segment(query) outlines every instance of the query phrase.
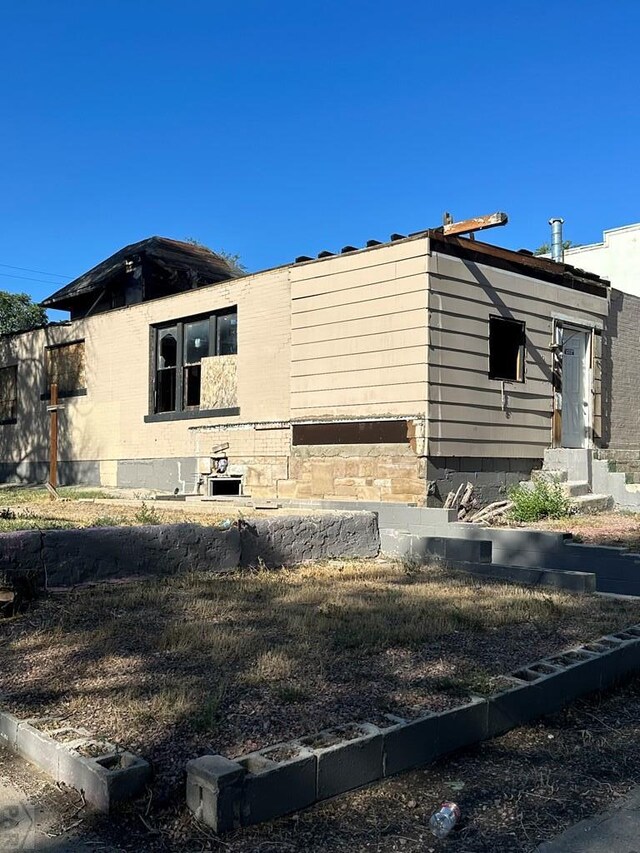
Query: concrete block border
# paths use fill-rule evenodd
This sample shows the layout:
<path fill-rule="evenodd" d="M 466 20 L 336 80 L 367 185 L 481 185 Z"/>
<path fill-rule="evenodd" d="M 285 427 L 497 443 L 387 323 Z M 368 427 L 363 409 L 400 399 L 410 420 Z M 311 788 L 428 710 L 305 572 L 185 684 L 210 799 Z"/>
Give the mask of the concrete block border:
<path fill-rule="evenodd" d="M 474 696 L 460 707 L 437 713 L 425 713 L 411 720 L 384 713 L 374 723 L 366 721 L 347 724 L 251 753 L 233 761 L 218 755 L 206 755 L 187 762 L 187 804 L 192 813 L 219 833 L 270 820 L 392 775 L 422 766 L 447 754 L 497 736 L 534 719 L 555 712 L 581 696 L 607 688 L 640 670 L 640 624 L 524 666 L 503 679 L 507 686 L 489 697 Z"/>
<path fill-rule="evenodd" d="M 227 528 L 191 523 L 49 530 L 25 530 L 0 533 L 0 579 L 11 586 L 27 578 L 34 589 L 69 586 L 135 576 L 165 576 L 189 571 L 226 572 L 261 565 L 271 568 L 296 565 L 309 560 L 357 558 L 376 558 L 381 550 L 377 519 L 375 513 L 350 511 L 298 516 L 244 519 Z"/>
<path fill-rule="evenodd" d="M 56 728 L 56 721 L 49 718 L 31 718 L 23 721 L 8 712 L 0 711 L 0 743 L 38 767 L 57 782 L 63 783 L 82 793 L 87 803 L 97 811 L 108 812 L 113 804 L 131 799 L 140 793 L 151 777 L 151 767 L 147 761 L 126 750 L 119 750 L 114 744 L 93 738 L 87 730 L 66 725 L 62 721 Z M 46 723 L 51 732 L 44 731 L 38 727 Z"/>

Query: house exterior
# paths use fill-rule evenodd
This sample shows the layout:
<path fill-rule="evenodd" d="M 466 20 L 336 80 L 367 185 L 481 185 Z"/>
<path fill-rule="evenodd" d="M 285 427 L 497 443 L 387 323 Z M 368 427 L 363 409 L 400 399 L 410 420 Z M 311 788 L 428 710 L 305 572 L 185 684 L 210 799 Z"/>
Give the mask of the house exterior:
<path fill-rule="evenodd" d="M 479 499 L 488 500 L 541 466 L 545 450 L 552 446 L 589 447 L 601 445 L 608 420 L 602 406 L 602 343 L 609 316 L 609 285 L 599 275 L 433 229 L 343 251 L 236 278 L 214 258 L 215 270 L 190 274 L 180 243 L 167 241 L 180 259 L 153 258 L 166 249 L 160 237 L 126 248 L 44 302 L 71 311 L 71 321 L 0 339 L 0 480 L 31 482 L 46 479 L 49 439 L 48 392 L 56 381 L 60 399 L 59 473 L 63 481 L 191 494 L 239 494 L 283 500 L 386 501 L 438 506 L 458 483 L 473 481 Z M 155 269 L 162 269 L 161 286 L 155 286 Z"/>

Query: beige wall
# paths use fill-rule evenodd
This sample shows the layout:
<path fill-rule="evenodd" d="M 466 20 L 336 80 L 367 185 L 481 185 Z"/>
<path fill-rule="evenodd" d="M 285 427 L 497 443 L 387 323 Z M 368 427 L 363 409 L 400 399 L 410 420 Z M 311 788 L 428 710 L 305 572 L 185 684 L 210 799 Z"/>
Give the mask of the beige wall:
<path fill-rule="evenodd" d="M 426 238 L 418 238 L 382 247 L 294 266 L 291 270 L 291 414 L 296 419 L 343 417 L 424 416 L 426 408 L 427 320 Z"/>
<path fill-rule="evenodd" d="M 48 458 L 48 435 L 46 403 L 39 399 L 44 389 L 44 348 L 47 344 L 85 337 L 87 396 L 63 399 L 64 408 L 60 417 L 60 459 L 107 460 L 196 456 L 196 441 L 193 427 L 210 424 L 289 420 L 289 286 L 287 269 L 268 272 L 113 311 L 62 326 L 0 339 L 0 364 L 19 363 L 18 424 L 0 426 L 0 450 L 3 461 L 40 460 Z M 145 424 L 144 418 L 149 412 L 150 356 L 150 325 L 234 306 L 238 308 L 237 394 L 240 416 L 184 420 Z"/>
<path fill-rule="evenodd" d="M 383 246 L 282 268 L 117 310 L 58 327 L 0 339 L 0 365 L 19 362 L 18 424 L 0 426 L 1 461 L 46 460 L 48 455 L 47 404 L 39 399 L 44 387 L 44 346 L 50 343 L 86 338 L 87 396 L 65 399 L 61 422 L 60 459 L 99 461 L 103 483 L 114 486 L 118 480 L 118 460 L 207 460 L 214 446 L 228 441 L 230 461 L 254 496 L 338 497 L 421 501 L 427 440 L 429 455 L 443 457 L 540 457 L 551 440 L 552 393 L 550 348 L 553 317 L 600 323 L 606 312 L 606 300 L 566 288 L 440 254 L 430 254 L 428 239 L 419 237 Z M 147 423 L 150 377 L 149 328 L 154 325 L 232 306 L 238 307 L 237 397 L 240 416 Z M 396 418 L 408 419 L 419 438 L 411 447 L 361 446 L 350 451 L 351 465 L 339 448 L 291 448 L 290 421 Z M 506 383 L 506 412 L 503 407 L 501 382 L 488 380 L 488 318 L 494 314 L 525 321 L 527 334 L 526 383 Z M 388 467 L 395 458 L 399 477 Z"/>
<path fill-rule="evenodd" d="M 429 314 L 430 318 L 428 438 L 429 455 L 437 456 L 481 456 L 534 458 L 542 457 L 544 449 L 550 446 L 553 405 L 551 342 L 554 317 L 603 325 L 609 301 L 568 288 L 532 279 L 526 276 L 440 254 L 433 253 L 430 266 Z M 503 410 L 502 381 L 488 379 L 489 319 L 492 315 L 523 321 L 526 325 L 525 383 L 505 382 L 506 406 Z"/>

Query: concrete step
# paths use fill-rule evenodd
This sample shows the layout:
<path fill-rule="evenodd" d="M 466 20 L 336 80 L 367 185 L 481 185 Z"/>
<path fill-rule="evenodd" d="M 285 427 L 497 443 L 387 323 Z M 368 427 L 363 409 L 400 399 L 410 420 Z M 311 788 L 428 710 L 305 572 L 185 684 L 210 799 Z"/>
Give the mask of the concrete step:
<path fill-rule="evenodd" d="M 531 475 L 531 480 L 534 482 L 542 481 L 563 483 L 568 481 L 568 471 L 565 469 L 550 469 L 544 468 L 540 470 L 534 470 Z"/>
<path fill-rule="evenodd" d="M 572 506 L 579 512 L 588 513 L 605 511 L 612 508 L 614 503 L 611 495 L 597 494 L 586 494 L 572 498 Z"/>
<path fill-rule="evenodd" d="M 589 495 L 591 491 L 590 486 L 588 481 L 568 481 L 561 484 L 563 493 L 569 497 L 576 497 Z"/>

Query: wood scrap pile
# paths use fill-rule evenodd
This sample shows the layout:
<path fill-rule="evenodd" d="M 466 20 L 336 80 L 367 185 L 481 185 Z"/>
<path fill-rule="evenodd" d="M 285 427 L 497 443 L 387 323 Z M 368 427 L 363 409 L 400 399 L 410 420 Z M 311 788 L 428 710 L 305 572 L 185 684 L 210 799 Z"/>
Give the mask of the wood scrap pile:
<path fill-rule="evenodd" d="M 444 509 L 454 509 L 458 510 L 458 520 L 462 520 L 466 518 L 471 511 L 478 505 L 473 496 L 474 487 L 472 483 L 468 482 L 465 484 L 461 484 L 456 491 L 450 491 L 444 503 Z"/>
<path fill-rule="evenodd" d="M 513 502 L 508 500 L 503 500 L 492 503 L 475 513 L 473 516 L 465 518 L 465 521 L 475 524 L 487 524 L 503 516 L 511 510 L 513 506 Z"/>
<path fill-rule="evenodd" d="M 513 503 L 508 500 L 497 501 L 473 513 L 477 506 L 477 501 L 474 497 L 474 485 L 468 481 L 466 484 L 461 484 L 456 491 L 450 491 L 443 505 L 444 509 L 458 509 L 458 520 L 476 524 L 486 524 L 504 515 L 513 507 Z"/>

